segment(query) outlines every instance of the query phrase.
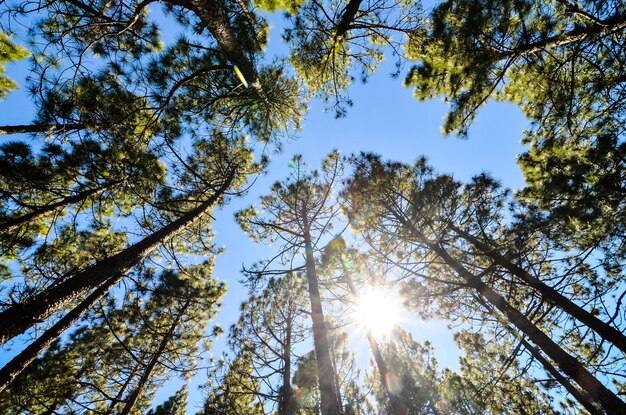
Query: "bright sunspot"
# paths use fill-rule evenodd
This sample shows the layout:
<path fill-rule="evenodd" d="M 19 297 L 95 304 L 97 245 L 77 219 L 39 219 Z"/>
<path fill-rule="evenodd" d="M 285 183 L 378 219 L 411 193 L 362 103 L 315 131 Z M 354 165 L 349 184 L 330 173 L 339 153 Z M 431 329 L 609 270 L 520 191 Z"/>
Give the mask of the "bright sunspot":
<path fill-rule="evenodd" d="M 355 318 L 357 323 L 367 331 L 368 330 L 377 337 L 388 335 L 396 324 L 398 324 L 403 310 L 403 306 L 401 298 L 396 292 L 378 287 L 373 287 L 368 289 L 358 297 L 355 308 Z"/>

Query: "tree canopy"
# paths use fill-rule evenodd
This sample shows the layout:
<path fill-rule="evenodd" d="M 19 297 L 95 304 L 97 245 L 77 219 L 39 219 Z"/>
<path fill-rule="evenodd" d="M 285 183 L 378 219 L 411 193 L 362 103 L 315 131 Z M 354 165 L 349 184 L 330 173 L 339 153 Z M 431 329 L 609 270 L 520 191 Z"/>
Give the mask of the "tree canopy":
<path fill-rule="evenodd" d="M 64 0 L 50 1 L 0 1 L 0 109 L 18 86 L 28 92 L 18 100 L 29 121 L 0 120 L 0 152 L 0 412 L 10 414 L 226 414 L 311 415 L 626 414 L 626 327 L 624 274 L 626 257 L 625 4 L 618 0 L 445 0 L 424 6 L 417 0 Z M 302 129 L 309 106 L 332 111 L 337 118 L 352 116 L 352 83 L 369 81 L 380 67 L 390 68 L 392 78 L 402 77 L 419 102 L 441 97 L 449 106 L 441 131 L 470 141 L 481 109 L 492 100 L 516 104 L 527 120 L 517 161 L 525 182 L 520 189 L 509 190 L 492 174 L 478 171 L 466 180 L 436 170 L 422 154 L 407 154 L 399 161 L 365 151 L 342 155 L 340 139 L 318 168 L 308 166 L 309 154 L 294 155 L 285 170 L 272 160 Z M 258 249 L 240 251 L 241 269 L 213 276 L 222 251 L 214 237 L 234 211 L 234 220 Z M 442 366 L 438 349 L 414 327 L 423 319 L 446 324 L 460 356 L 455 367 Z M 241 290 L 240 308 L 225 330 L 213 323 L 227 288 L 221 277 Z M 5 66 L 19 60 L 22 76 L 5 76 Z M 394 141 L 391 124 L 381 142 Z M 396 102 L 381 100 L 379 107 L 395 108 Z M 276 183 L 263 190 L 264 174 Z M 374 329 L 383 320 L 384 334 Z"/>

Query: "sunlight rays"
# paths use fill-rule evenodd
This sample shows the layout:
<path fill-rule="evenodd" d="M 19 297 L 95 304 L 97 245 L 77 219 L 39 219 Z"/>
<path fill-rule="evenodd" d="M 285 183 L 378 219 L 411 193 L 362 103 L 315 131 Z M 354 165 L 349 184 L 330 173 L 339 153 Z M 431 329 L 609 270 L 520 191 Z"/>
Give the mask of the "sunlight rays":
<path fill-rule="evenodd" d="M 398 293 L 383 287 L 370 287 L 365 290 L 357 297 L 354 308 L 354 318 L 356 323 L 367 332 L 371 332 L 374 336 L 379 337 L 386 336 L 390 334 L 394 326 L 400 323 L 404 309 L 402 299 Z"/>

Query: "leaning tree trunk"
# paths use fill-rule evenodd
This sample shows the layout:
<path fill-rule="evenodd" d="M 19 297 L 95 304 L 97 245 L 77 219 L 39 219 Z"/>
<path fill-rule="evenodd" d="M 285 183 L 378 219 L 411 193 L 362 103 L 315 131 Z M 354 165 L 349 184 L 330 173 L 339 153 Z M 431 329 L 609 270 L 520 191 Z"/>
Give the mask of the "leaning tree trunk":
<path fill-rule="evenodd" d="M 150 254 L 164 241 L 170 239 L 201 218 L 214 206 L 232 184 L 235 175 L 232 171 L 229 176 L 212 197 L 202 203 L 198 207 L 128 248 L 111 257 L 102 260 L 84 270 L 74 275 L 67 276 L 62 282 L 20 303 L 11 306 L 0 313 L 0 344 L 4 344 L 12 338 L 24 332 L 35 324 L 43 322 L 51 315 L 61 310 L 75 300 L 113 277 L 115 283 L 122 279 L 127 272 L 142 261 Z"/>
<path fill-rule="evenodd" d="M 544 369 L 572 395 L 591 415 L 603 415 L 606 413 L 596 406 L 592 401 L 587 393 L 571 383 L 549 360 L 545 358 L 539 350 L 531 344 L 515 330 L 506 321 L 502 324 L 508 332 L 512 334 L 531 355 L 535 359 L 542 365 Z M 492 307 L 483 300 L 480 296 L 476 295 L 476 298 L 490 314 L 494 315 L 499 320 L 503 320 Z"/>
<path fill-rule="evenodd" d="M 63 332 L 69 328 L 88 310 L 108 292 L 115 284 L 118 280 L 118 277 L 113 277 L 100 286 L 47 330 L 4 366 L 0 371 L 0 392 L 6 388 L 20 373 L 22 373 L 35 358 L 46 350 Z"/>
<path fill-rule="evenodd" d="M 626 14 L 619 12 L 603 20 L 595 21 L 590 25 L 580 25 L 575 27 L 569 31 L 558 34 L 526 44 L 510 50 L 501 52 L 497 54 L 497 59 L 502 60 L 526 56 L 545 51 L 550 49 L 565 46 L 577 42 L 598 40 L 622 32 L 626 29 Z"/>
<path fill-rule="evenodd" d="M 337 415 L 342 413 L 341 397 L 339 392 L 336 387 L 337 384 L 335 370 L 331 360 L 328 335 L 328 329 L 325 322 L 314 259 L 311 238 L 307 230 L 304 236 L 306 259 L 306 272 L 311 309 L 311 315 L 313 330 L 313 336 L 319 382 L 321 415 Z"/>
<path fill-rule="evenodd" d="M 6 233 L 13 231 L 22 226 L 45 216 L 51 213 L 64 208 L 68 206 L 87 199 L 92 196 L 99 194 L 121 182 L 122 181 L 115 181 L 102 186 L 101 186 L 78 193 L 74 195 L 65 197 L 57 202 L 42 206 L 30 212 L 17 217 L 11 218 L 0 224 L 0 235 Z"/>
<path fill-rule="evenodd" d="M 31 124 L 27 125 L 8 125 L 0 126 L 0 135 L 26 134 L 27 133 L 44 133 L 63 132 L 67 131 L 84 129 L 86 127 L 82 124 Z"/>
<path fill-rule="evenodd" d="M 350 0 L 343 10 L 341 17 L 339 21 L 335 27 L 335 31 L 334 40 L 341 40 L 347 32 L 355 19 L 357 12 L 362 0 Z"/>
<path fill-rule="evenodd" d="M 507 320 L 519 330 L 542 351 L 557 364 L 561 371 L 574 380 L 589 396 L 594 402 L 598 404 L 608 413 L 613 414 L 626 415 L 626 404 L 592 375 L 579 361 L 564 350 L 536 326 L 524 315 L 518 310 L 512 306 L 498 293 L 490 286 L 486 284 L 477 276 L 468 271 L 461 263 L 452 258 L 444 248 L 429 239 L 411 223 L 400 215 L 394 212 L 395 217 L 410 234 L 436 254 L 465 281 L 468 287 L 475 290 L 490 304 L 503 313 Z"/>
<path fill-rule="evenodd" d="M 626 354 L 626 335 L 615 328 L 604 322 L 557 291 L 529 273 L 524 269 L 514 263 L 475 237 L 460 229 L 452 224 L 447 225 L 461 237 L 476 247 L 485 255 L 539 292 L 542 297 L 552 304 L 561 309 L 593 330 L 601 337 L 614 345 Z"/>
<path fill-rule="evenodd" d="M 569 379 L 559 372 L 557 368 L 541 354 L 541 352 L 522 337 L 518 338 L 525 349 L 529 351 L 533 357 L 540 363 L 549 374 L 553 376 L 555 380 L 561 384 L 591 415 L 604 415 L 605 413 L 595 404 L 592 401 L 587 393 L 571 383 Z"/>

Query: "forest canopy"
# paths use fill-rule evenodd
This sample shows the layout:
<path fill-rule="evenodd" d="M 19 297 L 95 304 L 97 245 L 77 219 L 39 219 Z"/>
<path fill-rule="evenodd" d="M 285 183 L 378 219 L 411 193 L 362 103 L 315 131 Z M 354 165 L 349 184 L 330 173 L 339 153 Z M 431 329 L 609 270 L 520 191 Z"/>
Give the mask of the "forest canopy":
<path fill-rule="evenodd" d="M 0 1 L 0 347 L 0 414 L 214 415 L 313 415 L 626 414 L 626 160 L 626 47 L 626 4 L 617 0 L 452 0 L 423 4 L 416 0 L 57 0 Z M 517 165 L 524 183 L 512 190 L 494 172 L 478 171 L 467 177 L 442 170 L 395 133 L 395 124 L 384 125 L 383 148 L 400 149 L 403 159 L 371 151 L 366 139 L 344 153 L 340 133 L 329 133 L 310 121 L 317 111 L 336 125 L 364 115 L 351 91 L 365 90 L 380 110 L 405 106 L 378 85 L 382 70 L 399 90 L 412 90 L 416 111 L 436 98 L 448 104 L 440 133 L 466 139 L 467 159 L 473 157 L 476 126 L 485 106 L 508 102 L 525 116 Z M 440 325 L 454 344 L 454 351 L 440 348 L 419 325 L 426 321 Z M 336 142 L 319 163 L 311 146 L 298 137 L 309 129 L 319 135 L 319 149 Z M 245 242 L 220 247 L 218 238 L 225 229 Z M 224 251 L 235 251 L 237 263 L 221 269 Z M 417 120 L 399 120 L 417 134 L 424 128 Z M 354 134 L 363 134 L 364 125 L 354 122 Z"/>

